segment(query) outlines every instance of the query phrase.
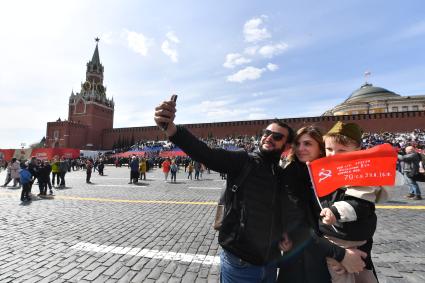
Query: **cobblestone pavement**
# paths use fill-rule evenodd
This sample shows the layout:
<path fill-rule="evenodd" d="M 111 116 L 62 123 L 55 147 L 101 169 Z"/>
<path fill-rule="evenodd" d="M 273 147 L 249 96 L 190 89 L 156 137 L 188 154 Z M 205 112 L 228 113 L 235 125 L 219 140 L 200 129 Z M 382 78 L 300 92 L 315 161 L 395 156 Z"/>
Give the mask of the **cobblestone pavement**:
<path fill-rule="evenodd" d="M 22 204 L 19 200 L 20 190 L 9 187 L 0 189 L 0 282 L 217 282 L 219 277 L 219 249 L 216 234 L 211 227 L 215 211 L 215 204 L 224 183 L 216 173 L 204 174 L 204 180 L 187 180 L 182 170 L 178 175 L 177 184 L 164 183 L 162 172 L 155 170 L 147 174 L 148 179 L 137 185 L 128 184 L 129 172 L 127 168 L 106 167 L 104 177 L 93 174 L 92 185 L 85 184 L 85 172 L 77 171 L 66 175 L 66 189 L 54 189 L 55 197 L 47 199 L 35 198 L 30 204 Z M 380 282 L 425 282 L 425 238 L 424 233 L 425 201 L 404 200 L 405 187 L 394 190 L 393 200 L 377 209 L 379 224 L 374 240 L 373 256 Z M 0 183 L 4 180 L 5 175 L 3 171 L 0 175 Z M 38 193 L 38 187 L 33 185 L 33 193 Z"/>

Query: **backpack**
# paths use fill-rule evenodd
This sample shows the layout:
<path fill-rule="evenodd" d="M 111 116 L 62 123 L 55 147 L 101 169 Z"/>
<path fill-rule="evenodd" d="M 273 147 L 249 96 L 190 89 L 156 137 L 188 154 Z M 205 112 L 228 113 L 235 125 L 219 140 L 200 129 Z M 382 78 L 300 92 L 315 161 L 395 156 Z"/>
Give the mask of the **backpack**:
<path fill-rule="evenodd" d="M 170 167 L 171 172 L 175 173 L 176 171 L 177 173 L 177 169 L 178 169 L 176 164 L 172 164 Z"/>

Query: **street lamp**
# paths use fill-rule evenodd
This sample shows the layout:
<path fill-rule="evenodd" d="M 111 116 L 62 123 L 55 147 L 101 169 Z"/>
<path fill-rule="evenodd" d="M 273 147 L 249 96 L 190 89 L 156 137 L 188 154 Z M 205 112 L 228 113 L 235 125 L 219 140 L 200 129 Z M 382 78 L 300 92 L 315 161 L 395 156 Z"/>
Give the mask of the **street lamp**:
<path fill-rule="evenodd" d="M 25 152 L 24 148 L 26 145 L 27 144 L 23 142 L 19 145 L 21 145 L 21 155 L 20 160 L 24 160 L 25 154 Z"/>

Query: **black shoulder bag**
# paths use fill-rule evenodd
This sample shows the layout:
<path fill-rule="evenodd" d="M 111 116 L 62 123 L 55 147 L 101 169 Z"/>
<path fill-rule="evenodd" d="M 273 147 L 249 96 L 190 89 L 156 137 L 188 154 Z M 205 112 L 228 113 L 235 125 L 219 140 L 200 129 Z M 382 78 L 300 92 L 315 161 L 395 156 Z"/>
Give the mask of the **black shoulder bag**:
<path fill-rule="evenodd" d="M 237 177 L 232 180 L 228 178 L 224 195 L 223 215 L 221 224 L 219 230 L 230 236 L 229 240 L 233 241 L 238 239 L 240 234 L 245 228 L 246 220 L 245 205 L 243 199 L 243 193 L 242 186 L 248 176 L 252 170 L 254 165 L 252 160 L 249 157 L 247 161 L 244 165 L 240 173 Z"/>
<path fill-rule="evenodd" d="M 231 209 L 237 209 L 237 196 L 236 194 L 238 190 L 242 185 L 252 169 L 253 164 L 249 157 L 247 161 L 244 165 L 241 172 L 234 181 L 229 180 L 229 175 L 226 183 L 226 187 L 222 191 L 219 202 L 217 208 L 214 222 L 213 226 L 215 230 L 219 231 L 222 225 L 224 217 L 229 214 Z"/>

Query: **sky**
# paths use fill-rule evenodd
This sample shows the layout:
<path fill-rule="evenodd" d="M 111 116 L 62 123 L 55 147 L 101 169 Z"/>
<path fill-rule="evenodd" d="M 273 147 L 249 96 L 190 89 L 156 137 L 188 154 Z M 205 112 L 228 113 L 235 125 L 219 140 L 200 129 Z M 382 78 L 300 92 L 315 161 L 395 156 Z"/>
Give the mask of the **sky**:
<path fill-rule="evenodd" d="M 343 101 L 366 81 L 404 96 L 425 94 L 425 5 L 422 0 L 400 1 L 377 0 L 373 1 L 354 0 L 340 1 L 275 0 L 267 1 L 234 0 L 230 1 L 162 0 L 96 0 L 50 1 L 14 0 L 0 2 L 0 148 L 17 148 L 40 141 L 46 133 L 46 122 L 68 117 L 68 100 L 72 91 L 79 92 L 85 79 L 86 64 L 92 57 L 96 45 L 95 38 L 100 37 L 99 48 L 100 60 L 104 67 L 104 81 L 107 97 L 115 100 L 114 127 L 153 126 L 154 107 L 174 93 L 178 94 L 176 123 L 194 123 L 317 116 Z M 365 72 L 372 74 L 366 79 Z"/>

